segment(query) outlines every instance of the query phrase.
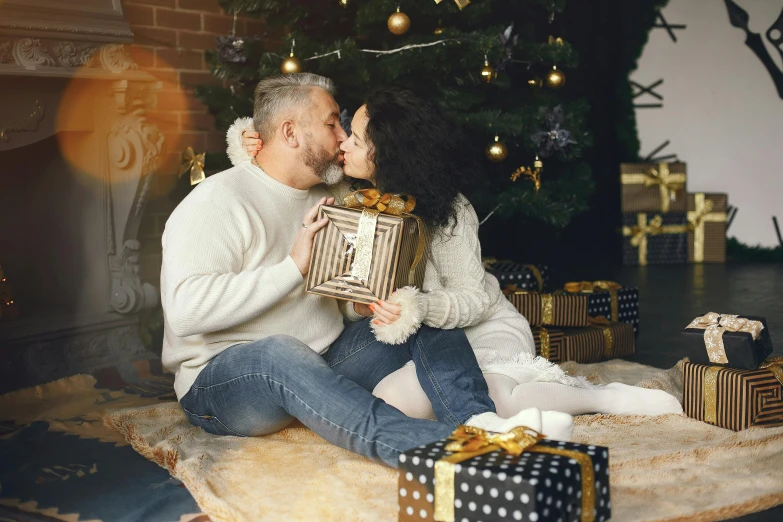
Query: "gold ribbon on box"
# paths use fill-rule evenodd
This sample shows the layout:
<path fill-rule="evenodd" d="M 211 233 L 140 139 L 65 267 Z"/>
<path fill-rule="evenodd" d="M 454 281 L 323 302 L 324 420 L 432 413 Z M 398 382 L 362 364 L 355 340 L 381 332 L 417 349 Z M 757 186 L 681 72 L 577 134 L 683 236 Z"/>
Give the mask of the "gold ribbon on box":
<path fill-rule="evenodd" d="M 717 378 L 722 368 L 717 366 L 710 366 L 705 369 L 703 385 L 702 385 L 704 408 L 704 421 L 713 425 L 717 423 Z M 759 367 L 759 369 L 768 369 L 776 378 L 783 386 L 783 357 L 775 357 L 767 358 Z"/>
<path fill-rule="evenodd" d="M 544 328 L 539 328 L 538 331 L 540 342 L 540 348 L 541 358 L 549 359 L 551 352 L 551 343 L 549 331 Z"/>
<path fill-rule="evenodd" d="M 506 433 L 492 433 L 481 429 L 463 425 L 458 427 L 450 437 L 452 441 L 443 448 L 453 454 L 440 459 L 435 463 L 434 472 L 435 493 L 434 498 L 434 520 L 440 522 L 450 522 L 455 520 L 454 502 L 455 496 L 455 465 L 471 458 L 500 450 L 519 457 L 525 451 L 558 455 L 575 460 L 580 464 L 582 479 L 582 522 L 593 522 L 595 502 L 595 478 L 592 460 L 589 455 L 573 450 L 542 446 L 537 446 L 538 441 L 544 438 L 543 434 L 524 426 L 517 427 Z"/>
<path fill-rule="evenodd" d="M 614 338 L 612 330 L 609 326 L 611 323 L 605 316 L 598 316 L 589 318 L 589 327 L 599 329 L 602 331 L 604 338 L 604 351 L 603 353 L 604 359 L 610 359 L 614 350 Z"/>
<path fill-rule="evenodd" d="M 675 196 L 675 192 L 683 188 L 687 179 L 685 174 L 671 174 L 668 163 L 659 163 L 658 168 L 652 167 L 643 173 L 629 173 L 621 175 L 621 184 L 642 184 L 646 187 L 658 186 L 660 193 L 660 210 L 663 214 L 669 211 L 671 201 L 673 201 Z"/>
<path fill-rule="evenodd" d="M 638 259 L 639 265 L 647 265 L 647 243 L 649 235 L 670 234 L 676 234 L 687 233 L 690 229 L 690 225 L 663 225 L 663 218 L 659 215 L 655 215 L 648 223 L 646 213 L 637 213 L 637 226 L 624 226 L 622 229 L 623 236 L 630 236 L 630 241 L 631 245 L 638 248 Z"/>
<path fill-rule="evenodd" d="M 714 206 L 714 201 L 706 199 L 705 193 L 694 193 L 695 210 L 687 212 L 687 217 L 694 234 L 694 262 L 699 263 L 704 262 L 705 234 L 705 222 L 726 222 L 727 218 L 725 211 L 717 211 L 713 212 Z"/>
<path fill-rule="evenodd" d="M 712 312 L 696 318 L 685 328 L 704 329 L 704 341 L 710 362 L 717 364 L 726 364 L 729 362 L 726 355 L 723 340 L 723 335 L 725 331 L 736 332 L 745 332 L 751 334 L 753 341 L 757 339 L 763 329 L 763 324 L 759 321 L 752 320 L 740 317 L 738 315 L 720 314 Z"/>
<path fill-rule="evenodd" d="M 205 174 L 204 170 L 205 166 L 205 153 L 203 153 L 196 155 L 192 147 L 188 147 L 182 154 L 180 170 L 178 176 L 178 178 L 189 171 L 190 173 L 190 185 L 193 186 L 199 183 L 205 179 Z"/>
<path fill-rule="evenodd" d="M 412 284 L 414 280 L 415 270 L 423 257 L 426 243 L 424 225 L 422 220 L 417 216 L 410 214 L 415 207 L 416 201 L 413 196 L 382 193 L 376 189 L 372 188 L 352 192 L 344 196 L 343 205 L 348 208 L 362 209 L 362 214 L 359 220 L 356 240 L 354 260 L 351 269 L 351 277 L 361 281 L 367 281 L 369 277 L 372 261 L 373 248 L 378 215 L 382 213 L 397 216 L 409 216 L 415 218 L 419 227 L 419 237 L 416 254 L 409 272 L 408 283 Z"/>
<path fill-rule="evenodd" d="M 588 281 L 572 282 L 567 282 L 564 286 L 564 290 L 569 293 L 589 293 L 606 291 L 610 294 L 611 302 L 611 321 L 615 322 L 619 321 L 619 308 L 617 291 L 622 289 L 622 285 L 613 281 L 598 280 L 592 282 Z"/>
<path fill-rule="evenodd" d="M 553 294 L 539 294 L 539 292 L 530 291 L 519 289 L 516 285 L 512 284 L 513 285 L 507 285 L 501 292 L 508 297 L 509 295 L 535 294 L 540 296 L 541 308 L 541 325 L 552 325 L 554 322 L 554 309 Z"/>

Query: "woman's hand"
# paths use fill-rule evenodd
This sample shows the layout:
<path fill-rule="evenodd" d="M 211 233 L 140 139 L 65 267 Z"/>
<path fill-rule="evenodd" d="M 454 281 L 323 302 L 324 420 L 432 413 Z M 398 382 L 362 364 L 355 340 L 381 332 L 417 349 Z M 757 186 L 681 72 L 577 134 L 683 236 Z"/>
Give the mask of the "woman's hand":
<path fill-rule="evenodd" d="M 261 150 L 263 146 L 262 141 L 259 137 L 258 133 L 250 130 L 245 130 L 242 134 L 242 144 L 247 153 L 251 156 L 256 156 L 259 150 Z"/>
<path fill-rule="evenodd" d="M 402 307 L 399 305 L 384 301 L 379 300 L 368 306 L 374 315 L 373 323 L 377 325 L 388 325 L 393 323 L 400 318 Z"/>
<path fill-rule="evenodd" d="M 295 262 L 299 270 L 303 277 L 307 275 L 309 269 L 312 247 L 315 233 L 322 228 L 329 222 L 329 218 L 325 217 L 320 220 L 316 221 L 319 208 L 322 205 L 331 205 L 335 202 L 333 197 L 321 198 L 319 202 L 307 211 L 297 232 L 292 250 L 290 255 Z"/>

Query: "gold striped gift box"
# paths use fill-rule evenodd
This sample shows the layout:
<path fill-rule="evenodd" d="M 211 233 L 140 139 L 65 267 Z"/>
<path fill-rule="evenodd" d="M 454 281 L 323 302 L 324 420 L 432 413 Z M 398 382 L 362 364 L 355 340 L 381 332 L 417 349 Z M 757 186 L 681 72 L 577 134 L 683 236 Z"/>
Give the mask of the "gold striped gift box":
<path fill-rule="evenodd" d="M 738 431 L 754 426 L 763 426 L 770 427 L 783 425 L 783 373 L 779 361 L 776 366 L 754 370 L 741 370 L 715 366 L 702 365 L 686 362 L 683 368 L 683 406 L 685 414 L 692 418 L 727 429 Z"/>
<path fill-rule="evenodd" d="M 588 325 L 590 318 L 588 314 L 588 299 L 588 295 L 544 294 L 507 288 L 505 291 L 508 298 L 517 309 L 528 321 L 531 326 L 584 327 Z"/>
<path fill-rule="evenodd" d="M 329 223 L 315 235 L 306 287 L 308 292 L 350 301 L 370 304 L 378 300 L 385 300 L 398 288 L 405 286 L 422 287 L 426 262 L 426 235 L 418 218 L 408 214 L 397 216 L 380 213 L 377 214 L 369 264 L 369 276 L 366 281 L 355 278 L 352 274 L 352 268 L 357 256 L 357 237 L 363 210 L 359 209 L 325 205 L 320 207 L 317 219 L 328 217 Z"/>
<path fill-rule="evenodd" d="M 539 328 L 532 328 L 533 337 L 537 356 L 540 356 L 552 362 L 561 362 L 561 355 L 563 348 L 563 343 L 564 335 L 562 330 L 549 328 L 537 327 Z"/>
<path fill-rule="evenodd" d="M 685 192 L 687 179 L 686 164 L 681 162 L 661 163 L 621 163 L 621 207 L 623 213 L 654 212 L 666 213 L 671 212 L 686 212 L 686 202 Z"/>
<path fill-rule="evenodd" d="M 631 355 L 635 352 L 634 333 L 632 324 L 619 322 L 615 323 L 610 322 L 602 325 L 595 325 L 590 327 L 570 330 L 564 330 L 563 347 L 561 353 L 561 360 L 582 363 L 592 363 L 604 360 Z"/>
<path fill-rule="evenodd" d="M 688 233 L 688 258 L 691 263 L 724 263 L 726 259 L 726 232 L 728 197 L 726 193 L 688 193 L 687 198 L 687 217 L 692 229 Z"/>

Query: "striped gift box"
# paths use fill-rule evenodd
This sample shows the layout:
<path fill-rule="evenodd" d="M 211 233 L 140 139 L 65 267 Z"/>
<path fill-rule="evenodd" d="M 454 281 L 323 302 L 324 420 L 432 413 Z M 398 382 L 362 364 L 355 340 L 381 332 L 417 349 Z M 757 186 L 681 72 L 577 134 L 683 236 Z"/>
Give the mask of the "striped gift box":
<path fill-rule="evenodd" d="M 681 162 L 661 163 L 646 163 L 621 163 L 621 208 L 623 213 L 652 212 L 686 212 L 686 193 L 687 175 L 686 164 Z"/>
<path fill-rule="evenodd" d="M 510 291 L 507 297 L 517 309 L 528 321 L 531 326 L 584 327 L 588 325 L 589 318 L 588 311 L 588 295 L 564 295 L 542 294 L 525 291 Z"/>
<path fill-rule="evenodd" d="M 356 302 L 369 304 L 379 300 L 385 300 L 398 288 L 405 286 L 422 287 L 426 262 L 426 236 L 417 218 L 410 215 L 396 216 L 378 213 L 376 225 L 368 281 L 360 281 L 351 276 L 351 269 L 356 255 L 356 241 L 362 210 L 336 206 L 321 206 L 317 218 L 329 217 L 329 223 L 315 234 L 306 288 L 307 292 Z"/>
<path fill-rule="evenodd" d="M 582 363 L 594 363 L 604 360 L 632 355 L 635 351 L 634 335 L 633 326 L 628 323 L 610 323 L 605 326 L 596 326 L 564 331 L 563 348 L 561 352 L 561 360 Z"/>
<path fill-rule="evenodd" d="M 783 386 L 779 378 L 770 369 L 742 370 L 696 364 L 688 362 L 683 366 L 683 406 L 685 414 L 692 418 L 727 429 L 738 431 L 754 426 L 783 426 Z"/>
<path fill-rule="evenodd" d="M 540 328 L 532 328 L 533 337 L 537 356 L 540 356 L 552 362 L 561 362 L 561 355 L 563 348 L 563 343 L 564 335 L 562 330 L 538 327 Z"/>

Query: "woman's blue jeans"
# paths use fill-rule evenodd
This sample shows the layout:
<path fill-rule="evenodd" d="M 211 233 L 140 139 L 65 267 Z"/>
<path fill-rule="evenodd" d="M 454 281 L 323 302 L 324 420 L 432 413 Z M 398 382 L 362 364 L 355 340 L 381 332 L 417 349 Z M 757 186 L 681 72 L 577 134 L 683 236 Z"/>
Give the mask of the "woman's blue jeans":
<path fill-rule="evenodd" d="M 369 326 L 369 319 L 349 324 L 324 355 L 319 355 L 295 338 L 284 335 L 275 335 L 253 342 L 231 346 L 212 359 L 180 402 L 190 421 L 215 435 L 258 436 L 277 432 L 296 418 L 323 438 L 341 447 L 395 467 L 401 452 L 447 437 L 455 427 L 474 415 L 495 410 L 482 374 L 469 343 L 462 329 L 441 330 L 423 326 L 402 345 L 387 345 L 376 340 Z M 372 395 L 371 390 L 385 377 L 411 361 L 415 362 L 418 378 L 432 405 L 438 421 L 411 419 Z"/>

